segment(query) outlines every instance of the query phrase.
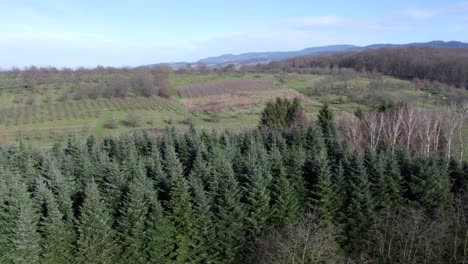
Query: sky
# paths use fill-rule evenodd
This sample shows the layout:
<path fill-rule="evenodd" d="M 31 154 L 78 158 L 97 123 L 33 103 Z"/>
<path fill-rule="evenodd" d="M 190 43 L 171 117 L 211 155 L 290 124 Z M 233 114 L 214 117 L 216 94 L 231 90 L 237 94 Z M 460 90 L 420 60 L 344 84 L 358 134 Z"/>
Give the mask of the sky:
<path fill-rule="evenodd" d="M 352 1 L 320 0 L 235 0 L 231 1 L 215 0 L 131 0 L 125 1 L 109 0 L 0 0 L 0 68 L 35 66 L 52 66 L 56 67 L 135 66 L 164 62 L 188 61 L 192 62 L 205 57 L 259 51 L 287 51 L 319 46 L 341 44 L 367 45 L 378 43 L 392 43 L 396 44 L 437 40 L 454 40 L 468 42 L 468 1 L 446 0 L 403 0 L 381 1 L 356 0 Z"/>

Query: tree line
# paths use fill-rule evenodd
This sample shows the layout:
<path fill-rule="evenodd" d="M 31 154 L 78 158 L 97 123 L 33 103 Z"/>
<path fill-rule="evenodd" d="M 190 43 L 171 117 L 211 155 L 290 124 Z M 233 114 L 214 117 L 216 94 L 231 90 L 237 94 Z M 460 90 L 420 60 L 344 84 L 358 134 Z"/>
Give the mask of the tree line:
<path fill-rule="evenodd" d="M 41 151 L 26 145 L 0 147 L 0 263 L 324 263 L 328 262 L 405 263 L 460 263 L 467 260 L 467 222 L 465 218 L 468 165 L 442 155 L 418 156 L 403 146 L 380 143 L 376 149 L 366 148 L 363 153 L 353 151 L 339 139 L 332 111 L 326 105 L 321 109 L 316 122 L 306 125 L 293 122 L 300 109 L 297 102 L 280 101 L 269 105 L 258 129 L 242 132 L 197 131 L 194 127 L 182 135 L 169 127 L 162 136 L 132 135 L 100 140 L 90 137 L 83 142 L 73 136 L 65 144 L 57 143 L 49 151 Z"/>
<path fill-rule="evenodd" d="M 330 55 L 312 56 L 304 56 L 277 62 L 273 62 L 262 68 L 269 70 L 291 72 L 304 72 L 319 68 L 331 68 L 335 67 L 342 68 L 350 68 L 360 72 L 378 72 L 383 74 L 400 78 L 409 79 L 417 78 L 423 80 L 438 81 L 456 87 L 464 89 L 468 89 L 468 49 L 458 48 L 413 47 L 397 47 L 393 48 L 370 49 L 359 52 L 349 52 Z"/>

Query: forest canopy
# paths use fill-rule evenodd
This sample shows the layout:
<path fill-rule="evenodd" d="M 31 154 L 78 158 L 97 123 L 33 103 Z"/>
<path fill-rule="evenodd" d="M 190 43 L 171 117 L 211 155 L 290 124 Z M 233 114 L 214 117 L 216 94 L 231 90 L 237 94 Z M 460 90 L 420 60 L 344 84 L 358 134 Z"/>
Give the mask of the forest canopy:
<path fill-rule="evenodd" d="M 294 58 L 278 62 L 273 62 L 266 66 L 267 69 L 280 70 L 288 72 L 307 72 L 308 69 L 329 67 L 350 68 L 362 72 L 377 72 L 383 74 L 400 78 L 409 79 L 417 78 L 423 80 L 437 81 L 443 83 L 456 87 L 466 89 L 468 88 L 468 49 L 462 48 L 409 47 L 391 47 L 393 48 L 369 49 L 358 52 L 348 52 L 331 55 L 313 56 L 306 56 Z"/>
<path fill-rule="evenodd" d="M 83 142 L 75 137 L 44 152 L 25 145 L 0 146 L 0 263 L 291 263 L 298 259 L 299 263 L 352 261 L 379 263 L 459 263 L 467 260 L 467 241 L 466 200 L 468 165 L 438 154 L 420 155 L 401 145 L 392 146 L 382 141 L 375 149 L 367 148 L 362 152 L 351 150 L 338 136 L 332 110 L 324 105 L 316 122 L 287 129 L 270 129 L 266 126 L 247 132 L 210 132 L 191 129 L 182 135 L 169 127 L 162 136 L 138 134 L 100 140 L 90 137 Z"/>

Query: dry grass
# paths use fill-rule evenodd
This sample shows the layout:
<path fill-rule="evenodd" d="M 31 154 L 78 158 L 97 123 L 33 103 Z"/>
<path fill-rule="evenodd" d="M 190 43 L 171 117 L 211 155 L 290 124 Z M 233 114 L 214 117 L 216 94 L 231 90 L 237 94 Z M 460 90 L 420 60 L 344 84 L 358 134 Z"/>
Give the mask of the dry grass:
<path fill-rule="evenodd" d="M 182 98 L 188 98 L 208 96 L 229 93 L 235 93 L 241 91 L 253 91 L 273 89 L 274 85 L 274 81 L 270 80 L 262 79 L 253 80 L 241 79 L 230 79 L 228 80 L 211 81 L 205 83 L 189 85 L 179 89 L 179 92 Z"/>
<path fill-rule="evenodd" d="M 262 90 L 240 91 L 215 95 L 200 97 L 186 98 L 181 99 L 181 104 L 187 109 L 193 112 L 213 112 L 238 108 L 246 108 L 259 105 L 262 105 L 277 98 L 284 98 L 293 99 L 297 97 L 302 99 L 303 95 L 294 90 L 288 89 L 286 90 L 273 89 L 269 90 Z"/>

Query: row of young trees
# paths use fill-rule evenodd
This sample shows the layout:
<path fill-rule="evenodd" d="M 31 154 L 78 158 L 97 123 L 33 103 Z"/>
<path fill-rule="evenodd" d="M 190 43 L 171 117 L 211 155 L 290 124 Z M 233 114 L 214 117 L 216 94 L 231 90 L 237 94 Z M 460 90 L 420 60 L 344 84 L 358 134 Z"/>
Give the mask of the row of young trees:
<path fill-rule="evenodd" d="M 124 97 L 128 96 L 130 92 L 138 96 L 148 97 L 153 95 L 157 95 L 168 98 L 171 94 L 169 80 L 170 70 L 162 68 L 149 68 L 145 67 L 132 69 L 124 69 L 99 67 L 92 69 L 84 69 L 82 68 L 74 70 L 69 69 L 43 68 L 30 67 L 23 70 L 16 69 L 0 72 L 0 89 L 5 88 L 26 88 L 32 90 L 37 88 L 54 86 L 58 88 L 65 87 L 71 87 L 62 98 L 69 95 L 73 96 L 76 99 L 86 98 L 95 99 L 98 97 Z"/>
<path fill-rule="evenodd" d="M 468 164 L 436 155 L 421 157 L 414 155 L 404 147 L 381 144 L 375 149 L 366 149 L 365 154 L 353 152 L 340 142 L 331 110 L 325 106 L 320 113 L 316 124 L 285 129 L 281 126 L 270 127 L 267 122 L 258 129 L 243 133 L 198 131 L 192 127 L 186 134 L 178 134 L 170 128 L 160 138 L 144 135 L 105 139 L 99 142 L 90 136 L 84 143 L 72 137 L 65 145 L 57 144 L 50 151 L 42 152 L 24 145 L 0 147 L 0 263 L 238 263 L 245 262 L 274 263 L 282 259 L 287 263 L 316 263 L 335 260 L 382 263 L 455 263 L 467 260 L 467 222 L 449 226 L 445 229 L 449 244 L 423 244 L 419 237 L 410 258 L 403 258 L 405 247 L 383 245 L 393 251 L 380 254 L 381 244 L 372 242 L 385 230 L 393 231 L 402 218 L 397 217 L 386 223 L 385 212 L 391 212 L 390 217 L 404 215 L 407 210 L 417 210 L 424 221 L 410 223 L 422 230 L 427 231 L 426 223 L 443 221 L 449 213 L 455 212 L 455 197 L 461 197 L 467 188 Z M 281 102 L 279 108 L 291 113 L 296 103 Z M 399 232 L 395 240 L 403 243 L 409 234 Z M 284 243 L 294 250 L 280 250 Z M 428 253 L 426 246 L 437 246 Z M 315 212 L 312 218 L 308 212 Z M 286 242 L 297 241 L 295 245 Z"/>

